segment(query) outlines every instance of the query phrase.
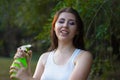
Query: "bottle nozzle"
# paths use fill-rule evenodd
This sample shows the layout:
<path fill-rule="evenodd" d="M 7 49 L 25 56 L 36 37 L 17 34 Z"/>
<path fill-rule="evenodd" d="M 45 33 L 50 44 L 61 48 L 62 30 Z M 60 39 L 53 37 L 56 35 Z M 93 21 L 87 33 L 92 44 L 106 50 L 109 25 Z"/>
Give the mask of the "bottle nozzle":
<path fill-rule="evenodd" d="M 20 47 L 20 49 L 26 51 L 27 53 L 32 46 L 31 44 L 27 44 L 29 45 L 24 45 Z"/>

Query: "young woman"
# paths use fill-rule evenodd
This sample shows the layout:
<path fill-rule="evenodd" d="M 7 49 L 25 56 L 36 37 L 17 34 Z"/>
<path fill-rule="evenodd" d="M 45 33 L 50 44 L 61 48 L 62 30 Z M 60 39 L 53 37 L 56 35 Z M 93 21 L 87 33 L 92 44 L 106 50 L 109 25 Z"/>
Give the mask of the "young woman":
<path fill-rule="evenodd" d="M 37 64 L 37 66 L 35 72 L 33 76 L 30 75 L 30 68 L 29 63 L 30 65 L 30 60 L 31 56 L 27 58 L 28 62 L 28 69 L 25 69 L 24 67 L 21 69 L 16 68 L 18 67 L 11 67 L 10 69 L 10 73 L 14 72 L 18 72 L 17 73 L 16 77 L 21 80 L 87 80 L 87 79 L 89 75 L 92 63 L 92 56 L 89 52 L 84 50 L 84 45 L 83 34 L 84 32 L 83 27 L 83 23 L 77 11 L 74 9 L 70 7 L 69 7 L 59 10 L 55 15 L 52 23 L 51 36 L 51 46 L 48 52 L 42 54 Z M 15 58 L 20 57 L 24 56 L 20 54 L 24 54 L 25 52 L 19 49 L 18 49 L 16 54 L 15 57 Z M 22 64 L 21 63 L 17 63 L 20 64 L 22 68 Z M 31 55 L 31 52 L 28 53 Z"/>

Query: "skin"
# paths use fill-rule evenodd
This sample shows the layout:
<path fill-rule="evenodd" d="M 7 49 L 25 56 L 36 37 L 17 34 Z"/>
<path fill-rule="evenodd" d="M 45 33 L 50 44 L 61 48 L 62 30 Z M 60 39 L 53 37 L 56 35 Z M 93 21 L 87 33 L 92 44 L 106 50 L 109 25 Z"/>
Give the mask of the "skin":
<path fill-rule="evenodd" d="M 58 38 L 58 47 L 55 52 L 54 55 L 54 59 L 53 59 L 55 64 L 60 65 L 65 65 L 71 56 L 74 50 L 75 50 L 75 46 L 74 48 L 72 41 L 73 43 L 73 38 L 76 34 L 77 36 L 77 27 L 75 17 L 72 13 L 62 12 L 59 16 L 55 24 L 55 26 L 54 30 Z M 75 59 L 74 63 L 75 67 L 71 75 L 70 76 L 69 80 L 87 80 L 88 76 L 89 75 L 92 63 L 92 57 L 91 53 L 88 52 L 83 50 Z M 29 75 L 22 76 L 22 77 L 27 79 L 30 80 L 40 80 L 41 77 L 44 70 L 44 67 L 48 57 L 49 53 L 50 52 L 45 52 L 47 53 L 42 54 L 37 64 L 37 66 L 35 72 L 33 76 L 33 78 Z M 22 72 L 18 71 L 19 73 L 18 75 L 20 76 L 20 74 L 22 75 L 23 70 Z M 26 71 L 26 73 L 24 69 L 24 73 L 28 74 L 28 71 Z M 23 79 L 21 78 L 21 80 L 25 80 Z M 28 62 L 29 64 L 29 59 Z"/>

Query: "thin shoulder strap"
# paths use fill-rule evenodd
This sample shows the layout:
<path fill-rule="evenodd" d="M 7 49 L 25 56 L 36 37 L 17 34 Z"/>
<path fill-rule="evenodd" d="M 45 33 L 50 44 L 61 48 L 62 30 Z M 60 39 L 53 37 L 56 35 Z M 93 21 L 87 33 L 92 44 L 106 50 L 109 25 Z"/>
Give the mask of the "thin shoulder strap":
<path fill-rule="evenodd" d="M 51 64 L 51 62 L 54 51 L 53 51 L 49 52 L 49 53 L 46 64 Z"/>
<path fill-rule="evenodd" d="M 73 63 L 75 59 L 78 55 L 79 53 L 80 55 L 81 51 L 80 49 L 76 49 L 74 52 L 71 60 L 72 60 Z"/>

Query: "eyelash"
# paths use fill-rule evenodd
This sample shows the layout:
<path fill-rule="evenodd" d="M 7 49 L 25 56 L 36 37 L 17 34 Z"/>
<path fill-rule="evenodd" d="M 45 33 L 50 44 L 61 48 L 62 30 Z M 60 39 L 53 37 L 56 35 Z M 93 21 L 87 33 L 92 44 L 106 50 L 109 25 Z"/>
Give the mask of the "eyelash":
<path fill-rule="evenodd" d="M 75 22 L 70 22 L 69 21 L 70 25 L 75 25 Z"/>
<path fill-rule="evenodd" d="M 64 23 L 64 21 L 59 21 L 59 23 Z"/>
<path fill-rule="evenodd" d="M 75 25 L 75 22 L 71 22 L 70 20 L 69 24 L 71 25 Z M 64 21 L 59 21 L 59 23 L 64 23 Z"/>

